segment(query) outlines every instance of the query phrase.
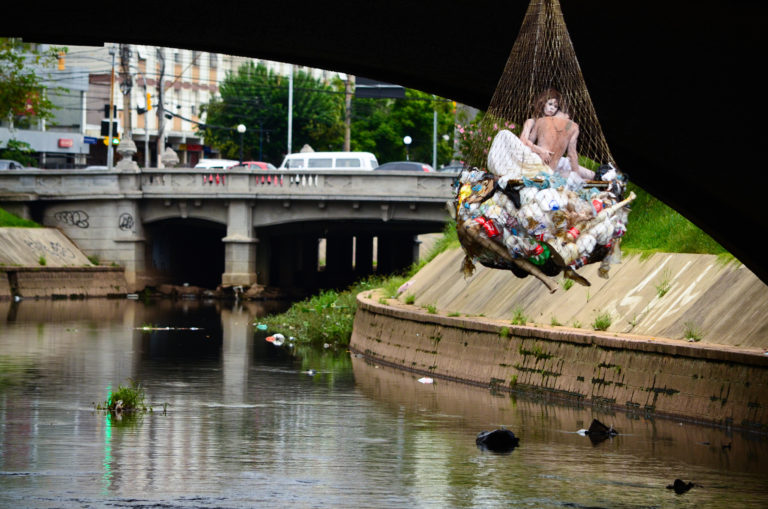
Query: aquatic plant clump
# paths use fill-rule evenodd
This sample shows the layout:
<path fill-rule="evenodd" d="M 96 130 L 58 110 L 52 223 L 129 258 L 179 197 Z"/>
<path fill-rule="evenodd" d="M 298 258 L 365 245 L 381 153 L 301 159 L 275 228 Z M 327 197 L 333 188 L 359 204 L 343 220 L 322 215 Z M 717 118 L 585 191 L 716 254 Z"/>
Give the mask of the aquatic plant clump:
<path fill-rule="evenodd" d="M 130 385 L 126 386 L 122 385 L 118 386 L 117 390 L 110 392 L 105 402 L 98 405 L 97 409 L 107 411 L 111 413 L 132 412 L 149 412 L 153 410 L 145 404 L 145 392 L 140 383 L 134 380 L 130 380 Z"/>

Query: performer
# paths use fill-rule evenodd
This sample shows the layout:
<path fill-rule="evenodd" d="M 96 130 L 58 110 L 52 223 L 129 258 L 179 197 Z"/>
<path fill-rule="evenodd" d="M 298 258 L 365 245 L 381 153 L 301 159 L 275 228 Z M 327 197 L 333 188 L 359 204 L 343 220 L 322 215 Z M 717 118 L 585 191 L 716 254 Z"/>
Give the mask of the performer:
<path fill-rule="evenodd" d="M 520 139 L 510 131 L 504 130 L 498 132 L 489 152 L 488 168 L 493 174 L 508 178 L 517 179 L 523 176 L 530 177 L 540 172 L 549 173 L 556 172 L 566 178 L 572 169 L 581 177 L 588 180 L 594 179 L 595 175 L 592 171 L 582 167 L 578 163 L 577 142 L 580 127 L 560 107 L 562 96 L 557 90 L 551 88 L 541 93 L 536 102 L 535 113 L 536 117 L 525 121 Z"/>

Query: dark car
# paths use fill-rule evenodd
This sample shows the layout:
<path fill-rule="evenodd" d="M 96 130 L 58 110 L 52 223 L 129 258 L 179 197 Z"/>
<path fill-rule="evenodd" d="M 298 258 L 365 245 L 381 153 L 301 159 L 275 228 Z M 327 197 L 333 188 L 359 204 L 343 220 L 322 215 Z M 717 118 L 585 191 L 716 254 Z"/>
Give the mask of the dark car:
<path fill-rule="evenodd" d="M 429 165 L 424 163 L 412 161 L 398 161 L 394 162 L 385 163 L 374 168 L 374 171 L 406 171 L 429 172 L 434 172 L 434 169 Z"/>

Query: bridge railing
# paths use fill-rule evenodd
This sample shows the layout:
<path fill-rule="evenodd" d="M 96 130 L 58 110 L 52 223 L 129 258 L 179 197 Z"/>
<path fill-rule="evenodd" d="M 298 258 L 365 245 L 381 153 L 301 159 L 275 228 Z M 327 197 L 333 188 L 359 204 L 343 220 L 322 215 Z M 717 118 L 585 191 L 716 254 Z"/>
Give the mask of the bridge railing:
<path fill-rule="evenodd" d="M 29 199 L 81 199 L 87 197 L 204 198 L 258 197 L 268 199 L 316 199 L 342 196 L 346 199 L 379 199 L 433 201 L 443 201 L 450 198 L 456 174 L 432 173 L 357 171 L 319 171 L 305 170 L 271 171 L 231 170 L 216 171 L 184 168 L 162 169 L 147 168 L 139 171 L 75 170 L 18 170 L 0 171 L 0 199 L 24 199 L 23 195 L 30 195 Z"/>

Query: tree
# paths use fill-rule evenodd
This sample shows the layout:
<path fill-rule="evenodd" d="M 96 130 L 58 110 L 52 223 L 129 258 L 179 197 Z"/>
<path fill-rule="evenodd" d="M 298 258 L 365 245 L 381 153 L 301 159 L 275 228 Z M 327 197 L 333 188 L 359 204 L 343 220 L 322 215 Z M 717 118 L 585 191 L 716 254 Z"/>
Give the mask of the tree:
<path fill-rule="evenodd" d="M 47 97 L 45 86 L 39 72 L 52 65 L 65 49 L 54 47 L 42 51 L 22 43 L 19 39 L 11 38 L 0 38 L 0 120 L 12 119 L 16 121 L 20 119 L 34 117 L 46 119 L 52 118 L 55 106 Z"/>
<path fill-rule="evenodd" d="M 277 74 L 262 64 L 247 63 L 240 67 L 236 73 L 227 75 L 220 87 L 220 96 L 203 107 L 207 114 L 204 135 L 207 142 L 218 149 L 225 157 L 238 158 L 240 148 L 240 135 L 235 129 L 238 124 L 243 124 L 247 127 L 243 139 L 244 159 L 260 159 L 279 165 L 286 152 L 287 144 L 288 78 Z M 316 150 L 340 150 L 343 143 L 343 94 L 335 87 L 324 83 L 303 71 L 294 74 L 293 128 L 292 143 L 294 151 L 307 143 Z"/>
<path fill-rule="evenodd" d="M 355 99 L 353 103 L 352 149 L 373 152 L 378 158 L 380 163 L 407 159 L 433 164 L 433 133 L 434 111 L 438 113 L 437 165 L 449 164 L 453 156 L 454 104 L 448 100 L 423 92 L 406 88 L 406 97 L 402 99 Z M 412 141 L 407 154 L 403 139 L 406 135 L 411 137 Z M 448 135 L 448 140 L 444 140 L 444 135 Z"/>

